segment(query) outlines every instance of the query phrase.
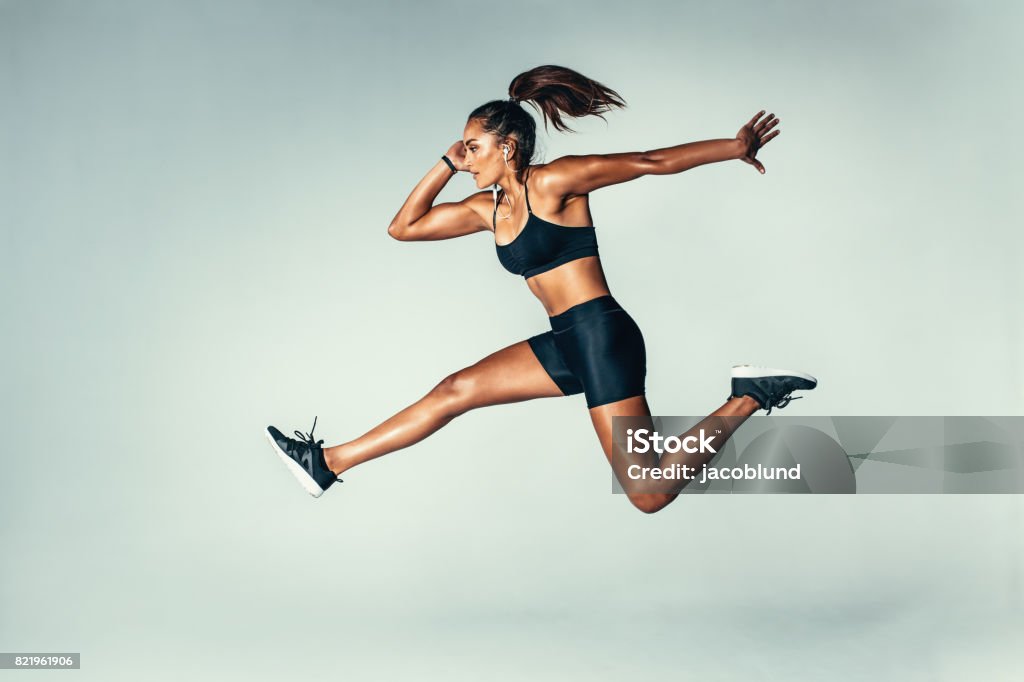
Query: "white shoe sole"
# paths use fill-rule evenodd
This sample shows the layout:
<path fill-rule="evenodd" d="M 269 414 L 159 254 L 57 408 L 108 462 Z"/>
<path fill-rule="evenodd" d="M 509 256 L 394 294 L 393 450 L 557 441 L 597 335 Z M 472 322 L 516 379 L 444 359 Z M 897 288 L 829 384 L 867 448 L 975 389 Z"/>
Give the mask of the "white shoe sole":
<path fill-rule="evenodd" d="M 742 365 L 732 367 L 732 378 L 757 378 L 773 376 L 790 376 L 804 379 L 817 384 L 817 379 L 809 374 L 794 371 L 790 370 Z"/>
<path fill-rule="evenodd" d="M 296 462 L 283 451 L 279 447 L 269 430 L 265 430 L 265 434 L 274 450 L 303 487 L 309 494 L 316 498 L 320 497 L 324 491 L 310 475 Z"/>

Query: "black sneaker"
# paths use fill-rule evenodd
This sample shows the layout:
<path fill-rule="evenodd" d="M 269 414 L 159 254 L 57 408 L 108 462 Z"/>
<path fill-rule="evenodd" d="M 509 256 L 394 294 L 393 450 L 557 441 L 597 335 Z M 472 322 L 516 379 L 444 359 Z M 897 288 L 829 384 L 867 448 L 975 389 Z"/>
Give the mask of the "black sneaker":
<path fill-rule="evenodd" d="M 303 487 L 314 497 L 318 497 L 336 481 L 342 481 L 326 465 L 322 448 L 323 440 L 315 441 L 313 437 L 316 423 L 316 417 L 310 433 L 304 434 L 296 430 L 294 432 L 298 440 L 285 436 L 273 426 L 267 426 L 266 433 L 271 445 Z"/>
<path fill-rule="evenodd" d="M 750 396 L 758 402 L 762 409 L 767 409 L 767 414 L 771 413 L 772 408 L 784 408 L 791 400 L 800 399 L 791 397 L 791 392 L 795 390 L 810 390 L 816 387 L 817 379 L 810 375 L 789 370 L 776 369 L 746 365 L 732 367 L 732 397 Z"/>

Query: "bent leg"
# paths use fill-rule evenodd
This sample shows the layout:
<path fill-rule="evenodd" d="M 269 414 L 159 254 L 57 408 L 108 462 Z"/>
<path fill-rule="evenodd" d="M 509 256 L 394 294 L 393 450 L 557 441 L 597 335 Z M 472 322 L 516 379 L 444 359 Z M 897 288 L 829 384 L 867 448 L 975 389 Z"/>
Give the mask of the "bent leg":
<path fill-rule="evenodd" d="M 659 460 L 655 453 L 644 455 L 626 452 L 613 443 L 612 418 L 616 416 L 650 417 L 650 410 L 645 397 L 642 395 L 591 408 L 590 413 L 598 438 L 615 475 L 635 507 L 648 514 L 658 511 L 673 501 L 689 481 L 668 479 L 633 481 L 625 474 L 628 467 L 636 463 L 644 467 L 660 466 L 665 472 L 672 469 L 677 465 L 685 465 L 699 469 L 713 458 L 715 454 L 689 453 L 682 451 L 663 455 Z M 678 437 L 699 436 L 701 428 L 706 432 L 721 431 L 716 436 L 716 443 L 724 443 L 747 418 L 761 407 L 750 396 L 730 399 L 706 418 Z M 646 428 L 654 428 L 651 423 Z"/>
<path fill-rule="evenodd" d="M 446 377 L 422 398 L 355 440 L 324 450 L 324 457 L 330 469 L 339 474 L 359 464 L 409 446 L 429 436 L 458 416 L 472 409 L 492 405 L 518 402 L 539 398 L 565 395 L 541 364 L 528 341 L 521 341 L 498 351 L 469 366 Z"/>

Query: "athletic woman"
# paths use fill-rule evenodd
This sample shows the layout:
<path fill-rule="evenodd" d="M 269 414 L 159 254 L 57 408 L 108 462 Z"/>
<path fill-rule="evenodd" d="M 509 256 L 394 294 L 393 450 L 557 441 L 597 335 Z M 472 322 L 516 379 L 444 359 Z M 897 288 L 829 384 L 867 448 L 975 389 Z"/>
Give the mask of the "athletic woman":
<path fill-rule="evenodd" d="M 536 122 L 521 103 L 530 102 L 556 130 L 568 130 L 563 117 L 599 116 L 625 103 L 616 92 L 567 68 L 541 65 L 514 78 L 509 88 L 510 99 L 490 101 L 470 113 L 461 140 L 456 141 L 415 187 L 387 229 L 392 238 L 403 241 L 447 239 L 485 231 L 492 231 L 499 261 L 510 272 L 521 276 L 548 313 L 551 330 L 500 350 L 442 380 L 422 398 L 355 440 L 326 448 L 309 433 L 291 439 L 272 426 L 267 429 L 268 440 L 309 493 L 317 497 L 353 466 L 417 443 L 468 410 L 486 406 L 583 393 L 600 445 L 634 506 L 647 513 L 660 510 L 675 498 L 687 481 L 632 481 L 624 472 L 631 460 L 613 443 L 612 417 L 651 417 L 645 394 L 646 358 L 644 339 L 636 323 L 611 295 L 601 265 L 588 199 L 592 191 L 648 175 L 676 174 L 704 164 L 739 159 L 765 173 L 757 153 L 778 134 L 778 118 L 761 110 L 732 138 L 693 142 L 652 151 L 563 157 L 547 163 L 535 163 Z M 815 388 L 816 378 L 798 372 L 741 366 L 733 368 L 731 394 L 727 401 L 688 433 L 714 432 L 720 446 L 746 418 L 758 410 L 786 406 L 793 390 Z M 457 172 L 469 172 L 482 190 L 456 203 L 433 204 L 439 193 Z M 679 452 L 653 461 L 666 469 L 680 463 L 699 467 L 715 455 Z"/>

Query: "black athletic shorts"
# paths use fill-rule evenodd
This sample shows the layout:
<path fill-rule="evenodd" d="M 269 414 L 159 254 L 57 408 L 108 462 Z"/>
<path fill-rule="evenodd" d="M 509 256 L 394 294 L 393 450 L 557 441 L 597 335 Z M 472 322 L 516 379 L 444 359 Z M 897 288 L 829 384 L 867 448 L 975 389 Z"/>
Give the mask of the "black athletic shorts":
<path fill-rule="evenodd" d="M 609 294 L 577 305 L 549 319 L 552 330 L 527 340 L 544 368 L 565 395 L 584 393 L 589 408 L 645 394 L 646 350 L 642 334 L 636 323 Z"/>

